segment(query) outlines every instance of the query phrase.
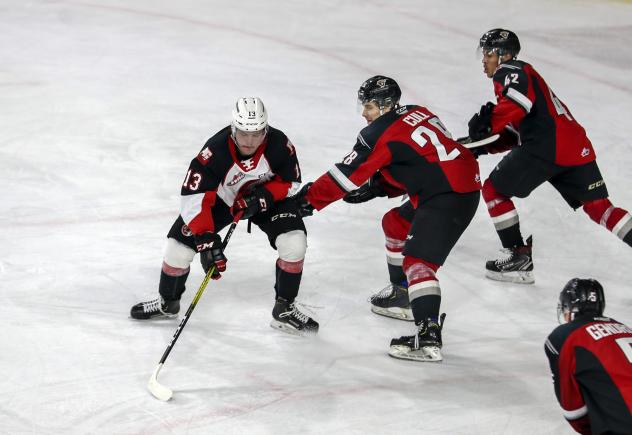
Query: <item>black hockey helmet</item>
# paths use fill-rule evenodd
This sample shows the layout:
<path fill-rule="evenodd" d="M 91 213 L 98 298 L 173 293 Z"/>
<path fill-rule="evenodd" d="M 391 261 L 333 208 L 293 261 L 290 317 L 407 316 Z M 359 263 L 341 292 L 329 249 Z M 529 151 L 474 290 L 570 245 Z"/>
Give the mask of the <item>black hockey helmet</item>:
<path fill-rule="evenodd" d="M 508 54 L 513 58 L 517 56 L 521 48 L 519 40 L 515 33 L 505 29 L 497 28 L 488 31 L 480 38 L 479 47 L 483 52 L 493 52 L 501 56 Z"/>
<path fill-rule="evenodd" d="M 559 296 L 558 309 L 558 318 L 562 323 L 563 313 L 571 313 L 571 319 L 578 314 L 591 314 L 597 316 L 602 316 L 605 308 L 605 298 L 602 285 L 597 281 L 593 279 L 588 279 L 572 278 L 564 287 Z"/>
<path fill-rule="evenodd" d="M 361 105 L 371 102 L 376 102 L 381 110 L 387 107 L 396 107 L 398 104 L 402 93 L 400 87 L 394 79 L 380 75 L 377 75 L 366 80 L 360 87 L 358 91 L 358 103 Z"/>

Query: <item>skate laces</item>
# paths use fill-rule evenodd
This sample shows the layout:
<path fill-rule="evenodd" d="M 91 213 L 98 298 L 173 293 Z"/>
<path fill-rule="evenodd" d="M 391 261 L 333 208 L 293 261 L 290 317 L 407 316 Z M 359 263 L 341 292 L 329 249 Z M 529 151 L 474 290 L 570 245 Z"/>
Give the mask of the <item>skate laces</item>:
<path fill-rule="evenodd" d="M 310 316 L 302 312 L 299 308 L 299 305 L 305 309 L 306 305 L 299 303 L 294 302 L 289 306 L 290 310 L 280 314 L 279 317 L 287 317 L 291 316 L 293 317 L 305 325 L 310 320 Z"/>
<path fill-rule="evenodd" d="M 150 300 L 152 301 L 143 302 L 143 312 L 146 313 L 157 311 L 161 311 L 161 301 L 159 297 L 158 299 Z"/>
<path fill-rule="evenodd" d="M 509 248 L 504 248 L 499 251 L 500 253 L 500 257 L 494 261 L 498 265 L 506 264 L 507 263 L 513 259 L 515 254 L 513 249 Z"/>
<path fill-rule="evenodd" d="M 386 299 L 390 298 L 395 292 L 395 285 L 392 283 L 387 286 L 369 298 L 369 302 L 372 302 L 377 300 Z"/>

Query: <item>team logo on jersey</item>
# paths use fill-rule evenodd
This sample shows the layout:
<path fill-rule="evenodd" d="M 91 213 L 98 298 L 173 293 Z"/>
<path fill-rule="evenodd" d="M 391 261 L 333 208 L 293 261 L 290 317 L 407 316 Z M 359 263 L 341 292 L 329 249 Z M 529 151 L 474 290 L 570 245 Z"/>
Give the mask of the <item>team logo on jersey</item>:
<path fill-rule="evenodd" d="M 181 233 L 186 237 L 192 236 L 193 233 L 192 232 L 189 227 L 185 224 L 186 225 L 183 225 L 181 229 Z"/>
<path fill-rule="evenodd" d="M 241 162 L 241 163 L 245 170 L 248 171 L 252 170 L 254 167 L 254 163 L 253 159 L 248 159 Z"/>
<path fill-rule="evenodd" d="M 590 152 L 589 148 L 585 147 L 587 148 L 583 148 L 581 154 L 582 157 L 587 157 L 590 153 Z"/>
<path fill-rule="evenodd" d="M 232 179 L 228 183 L 227 181 L 227 185 L 231 187 L 235 185 L 245 178 L 245 174 L 241 172 L 240 172 L 236 174 L 235 174 Z"/>
<path fill-rule="evenodd" d="M 477 173 L 475 176 L 475 181 L 476 183 L 480 183 L 481 179 L 480 180 L 480 175 Z"/>
<path fill-rule="evenodd" d="M 200 152 L 200 156 L 203 161 L 206 162 L 211 158 L 212 154 L 212 153 L 208 147 L 206 147 Z"/>

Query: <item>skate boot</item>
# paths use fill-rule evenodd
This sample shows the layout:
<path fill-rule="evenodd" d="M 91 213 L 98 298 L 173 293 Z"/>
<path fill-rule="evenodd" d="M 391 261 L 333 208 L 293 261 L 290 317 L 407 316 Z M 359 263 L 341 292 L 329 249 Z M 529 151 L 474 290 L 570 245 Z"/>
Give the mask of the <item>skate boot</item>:
<path fill-rule="evenodd" d="M 389 355 L 395 358 L 426 362 L 441 361 L 443 358 L 441 352 L 442 342 L 441 333 L 446 315 L 442 314 L 439 321 L 429 318 L 419 323 L 417 333 L 412 336 L 404 336 L 397 339 L 392 339 L 390 344 Z"/>
<path fill-rule="evenodd" d="M 371 311 L 377 314 L 397 319 L 408 321 L 414 321 L 408 295 L 408 291 L 405 286 L 391 283 L 381 291 L 370 297 Z"/>
<path fill-rule="evenodd" d="M 285 299 L 278 297 L 272 312 L 273 319 L 270 324 L 271 327 L 293 335 L 298 335 L 317 334 L 320 324 L 306 314 L 301 312 L 294 302 L 290 303 Z"/>
<path fill-rule="evenodd" d="M 528 236 L 525 246 L 501 249 L 502 256 L 499 259 L 486 261 L 486 277 L 493 280 L 508 282 L 527 284 L 534 284 L 532 253 L 532 237 Z"/>
<path fill-rule="evenodd" d="M 180 308 L 180 304 L 179 300 L 167 301 L 160 296 L 156 299 L 139 303 L 135 305 L 131 308 L 130 316 L 135 319 L 144 320 L 166 318 L 176 318 Z"/>

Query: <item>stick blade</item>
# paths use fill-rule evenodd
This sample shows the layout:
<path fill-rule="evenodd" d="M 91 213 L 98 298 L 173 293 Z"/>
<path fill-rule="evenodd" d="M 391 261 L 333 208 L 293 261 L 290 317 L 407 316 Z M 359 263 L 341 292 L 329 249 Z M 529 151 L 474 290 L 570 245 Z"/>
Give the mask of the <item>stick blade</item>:
<path fill-rule="evenodd" d="M 478 141 L 473 141 L 468 137 L 458 139 L 459 142 L 467 148 L 469 149 L 487 145 L 494 142 L 499 139 L 500 135 L 498 133 Z"/>
<path fill-rule="evenodd" d="M 162 362 L 156 368 L 149 381 L 147 386 L 152 395 L 157 399 L 165 402 L 171 399 L 173 391 L 167 387 L 159 383 L 157 379 L 159 373 L 162 367 Z"/>

